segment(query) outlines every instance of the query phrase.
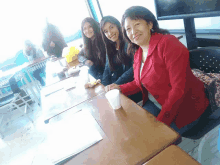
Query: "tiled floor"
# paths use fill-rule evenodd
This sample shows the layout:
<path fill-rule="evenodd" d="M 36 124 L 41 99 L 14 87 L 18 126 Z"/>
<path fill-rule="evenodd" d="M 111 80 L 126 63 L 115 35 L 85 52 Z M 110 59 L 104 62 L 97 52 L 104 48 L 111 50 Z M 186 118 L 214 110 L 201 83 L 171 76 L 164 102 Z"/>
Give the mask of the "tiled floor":
<path fill-rule="evenodd" d="M 47 124 L 46 126 L 41 118 L 42 110 L 37 104 L 33 104 L 34 111 L 29 111 L 28 114 L 34 121 L 33 125 L 28 119 L 23 116 L 19 116 L 17 113 L 18 118 L 10 122 L 3 127 L 3 131 L 5 136 L 4 140 L 0 139 L 0 165 L 16 165 L 20 164 L 25 165 L 50 165 L 51 163 L 47 158 L 47 157 L 39 152 L 39 147 L 45 140 L 47 136 Z M 180 147 L 194 158 L 197 160 L 198 158 L 198 149 L 201 139 L 196 140 L 192 140 L 185 138 L 183 138 L 181 143 L 178 146 Z M 58 121 L 63 119 L 67 115 L 62 115 L 52 120 L 51 124 Z"/>

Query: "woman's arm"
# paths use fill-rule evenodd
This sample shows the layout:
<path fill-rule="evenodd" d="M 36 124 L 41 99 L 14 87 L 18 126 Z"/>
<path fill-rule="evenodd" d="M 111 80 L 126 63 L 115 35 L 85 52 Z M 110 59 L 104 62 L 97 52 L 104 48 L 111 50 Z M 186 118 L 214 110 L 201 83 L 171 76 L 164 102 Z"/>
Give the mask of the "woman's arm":
<path fill-rule="evenodd" d="M 128 95 L 132 95 L 137 93 L 141 91 L 141 90 L 137 85 L 135 80 L 134 80 L 130 82 L 122 85 L 120 85 L 121 92 L 125 95 L 127 96 Z"/>
<path fill-rule="evenodd" d="M 122 74 L 117 80 L 117 81 L 114 82 L 114 83 L 119 85 L 124 84 L 128 82 L 130 82 L 134 79 L 133 72 L 133 68 L 131 65 L 130 69 L 129 69 Z"/>
<path fill-rule="evenodd" d="M 105 86 L 111 84 L 112 83 L 111 80 L 111 71 L 110 70 L 108 57 L 106 54 L 106 61 L 105 68 L 103 74 L 101 83 Z"/>
<path fill-rule="evenodd" d="M 189 52 L 185 46 L 177 40 L 174 36 L 170 36 L 168 39 L 164 40 L 162 44 L 161 45 L 161 52 L 163 52 L 163 57 L 165 62 L 166 68 L 169 74 L 169 77 L 172 88 L 168 94 L 168 98 L 166 99 L 164 104 L 162 107 L 161 111 L 157 117 L 157 121 L 158 120 L 168 125 L 170 125 L 176 117 L 178 108 L 184 96 L 184 92 L 186 81 L 186 71 L 188 66 L 189 68 Z"/>

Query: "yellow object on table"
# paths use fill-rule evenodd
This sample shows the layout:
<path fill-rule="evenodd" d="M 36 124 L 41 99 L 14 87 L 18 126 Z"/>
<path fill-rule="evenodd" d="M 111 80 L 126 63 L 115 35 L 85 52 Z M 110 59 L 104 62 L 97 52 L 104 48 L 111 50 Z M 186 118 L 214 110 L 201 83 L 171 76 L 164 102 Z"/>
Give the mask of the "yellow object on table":
<path fill-rule="evenodd" d="M 77 56 L 79 52 L 79 48 L 78 50 L 77 48 L 73 46 L 69 48 L 68 47 L 68 51 L 67 49 L 65 54 L 64 52 L 64 55 L 66 59 L 67 62 L 69 63 L 77 59 L 78 57 Z"/>

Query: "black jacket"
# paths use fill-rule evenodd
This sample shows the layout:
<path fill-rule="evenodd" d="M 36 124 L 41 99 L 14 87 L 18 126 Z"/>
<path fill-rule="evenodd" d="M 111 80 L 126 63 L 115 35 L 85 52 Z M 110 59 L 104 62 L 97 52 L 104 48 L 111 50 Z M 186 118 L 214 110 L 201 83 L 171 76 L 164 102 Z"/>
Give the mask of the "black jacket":
<path fill-rule="evenodd" d="M 110 84 L 114 83 L 118 85 L 124 84 L 128 82 L 133 81 L 134 77 L 133 76 L 133 60 L 130 60 L 130 62 L 128 66 L 121 64 L 123 65 L 118 65 L 115 70 L 116 71 L 111 71 L 110 68 L 107 54 L 106 57 L 106 63 L 105 68 L 102 79 L 102 84 L 106 86 Z M 126 51 L 127 45 L 126 47 L 125 45 L 125 53 Z M 113 61 L 116 61 L 116 59 L 113 59 Z"/>

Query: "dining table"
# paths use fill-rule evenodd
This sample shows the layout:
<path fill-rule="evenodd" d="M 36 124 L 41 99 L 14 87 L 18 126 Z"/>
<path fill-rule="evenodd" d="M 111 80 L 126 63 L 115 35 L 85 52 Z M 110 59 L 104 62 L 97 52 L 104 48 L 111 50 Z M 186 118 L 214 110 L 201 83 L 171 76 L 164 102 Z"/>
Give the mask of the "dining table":
<path fill-rule="evenodd" d="M 44 122 L 48 124 L 49 120 L 56 116 L 85 101 L 88 100 L 97 95 L 104 92 L 104 86 L 100 84 L 99 84 L 94 88 L 87 88 L 87 90 L 84 86 L 85 83 L 83 77 L 80 73 L 81 70 L 85 69 L 85 67 L 79 67 L 79 65 L 71 67 L 68 69 L 73 68 L 78 69 L 78 73 L 77 71 L 74 75 L 68 75 L 61 78 L 55 73 L 54 72 L 55 68 L 60 67 L 58 61 L 54 62 L 48 61 L 46 64 L 46 85 L 41 91 L 41 105 L 43 113 Z M 89 77 L 90 81 L 95 81 L 95 80 L 90 74 Z M 69 86 L 69 88 L 66 87 Z"/>
<path fill-rule="evenodd" d="M 145 163 L 144 165 L 159 165 L 163 164 L 174 165 L 201 165 L 200 163 L 193 158 L 183 150 L 179 147 L 174 145 L 171 145 L 158 154 L 153 158 Z"/>
<path fill-rule="evenodd" d="M 129 165 L 142 164 L 152 158 L 167 147 L 173 144 L 177 144 L 182 140 L 179 134 L 167 125 L 159 121 L 151 114 L 126 96 L 120 93 L 121 108 L 116 110 L 113 109 L 105 96 L 106 93 L 102 84 L 99 84 L 92 88 L 85 88 L 83 84 L 80 80 L 82 78 L 80 73 L 73 76 L 67 77 L 58 81 L 54 81 L 54 83 L 47 86 L 41 90 L 42 113 L 45 124 L 50 124 L 49 121 L 58 116 L 70 113 L 75 114 L 83 112 L 91 114 L 96 122 L 96 127 L 103 139 L 97 143 L 86 149 L 78 154 L 72 156 L 67 159 L 62 164 L 70 165 L 71 164 L 100 164 Z M 74 87 L 68 90 L 65 90 L 65 84 L 69 83 L 68 81 L 72 82 Z M 73 124 L 65 127 L 71 131 Z"/>

